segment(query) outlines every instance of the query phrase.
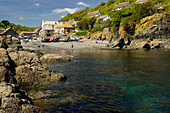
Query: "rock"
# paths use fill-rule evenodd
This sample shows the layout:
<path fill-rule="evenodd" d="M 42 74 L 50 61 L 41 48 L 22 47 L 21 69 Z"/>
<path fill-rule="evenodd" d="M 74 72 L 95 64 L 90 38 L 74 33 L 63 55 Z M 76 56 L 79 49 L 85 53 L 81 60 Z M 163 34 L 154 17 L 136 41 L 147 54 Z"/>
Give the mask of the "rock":
<path fill-rule="evenodd" d="M 22 107 L 22 113 L 40 113 L 40 109 L 38 107 L 28 104 L 23 104 Z"/>
<path fill-rule="evenodd" d="M 73 60 L 73 56 L 71 55 L 66 55 L 52 54 L 46 54 L 44 55 L 40 58 L 41 63 L 42 62 L 47 63 L 55 63 L 63 61 L 72 61 Z"/>
<path fill-rule="evenodd" d="M 147 49 L 145 50 L 150 50 L 150 48 L 151 48 L 149 44 L 148 43 L 143 46 L 143 48 Z"/>
<path fill-rule="evenodd" d="M 3 113 L 7 113 L 14 112 L 12 113 L 22 112 L 29 111 L 29 113 L 33 113 L 38 112 L 36 113 L 40 112 L 40 109 L 32 104 L 32 102 L 30 98 L 26 96 L 26 94 L 16 87 L 17 85 L 7 83 L 3 82 L 4 83 L 0 83 L 0 112 Z M 24 107 L 26 108 L 22 107 L 25 105 L 29 106 L 31 107 Z"/>
<path fill-rule="evenodd" d="M 4 84 L 6 83 L 1 83 L 0 86 L 0 98 L 10 97 L 9 96 L 11 95 L 12 91 L 12 86 L 8 85 Z"/>

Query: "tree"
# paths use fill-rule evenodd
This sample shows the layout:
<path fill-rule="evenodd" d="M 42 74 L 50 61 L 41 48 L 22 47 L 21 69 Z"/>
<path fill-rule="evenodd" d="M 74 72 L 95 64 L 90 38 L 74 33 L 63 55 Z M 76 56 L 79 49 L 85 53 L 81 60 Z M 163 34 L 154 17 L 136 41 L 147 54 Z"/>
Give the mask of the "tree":
<path fill-rule="evenodd" d="M 4 25 L 5 29 L 9 26 L 10 26 L 10 22 L 7 20 L 3 20 L 1 21 Z"/>
<path fill-rule="evenodd" d="M 96 21 L 96 19 L 97 18 L 93 17 L 89 19 L 88 24 L 91 25 L 92 29 L 94 24 Z"/>

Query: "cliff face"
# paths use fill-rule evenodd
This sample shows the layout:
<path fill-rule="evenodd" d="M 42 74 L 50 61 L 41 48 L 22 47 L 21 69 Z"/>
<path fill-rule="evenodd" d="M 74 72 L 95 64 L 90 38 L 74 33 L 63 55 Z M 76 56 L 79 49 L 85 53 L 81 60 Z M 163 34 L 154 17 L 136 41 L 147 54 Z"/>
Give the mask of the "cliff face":
<path fill-rule="evenodd" d="M 142 19 L 138 25 L 136 27 L 135 31 L 135 35 L 132 37 L 135 39 L 147 38 L 154 39 L 166 39 L 170 38 L 170 14 L 155 14 L 152 16 L 150 16 Z"/>
<path fill-rule="evenodd" d="M 110 47 L 114 48 L 120 45 L 120 40 L 124 40 L 124 46 L 121 48 L 132 49 L 152 49 L 165 48 L 170 49 L 170 14 L 164 13 L 160 13 L 162 14 L 154 14 L 154 15 L 143 18 L 138 25 L 136 25 L 134 34 L 133 36 L 129 34 L 128 35 L 127 29 L 125 30 L 122 26 L 119 30 L 118 35 L 112 42 L 112 46 Z"/>
<path fill-rule="evenodd" d="M 170 14 L 155 14 L 155 15 L 147 17 L 142 19 L 138 25 L 136 26 L 135 33 L 132 37 L 132 41 L 129 47 L 129 48 L 138 49 L 144 48 L 148 49 L 152 49 L 165 48 L 170 49 Z"/>

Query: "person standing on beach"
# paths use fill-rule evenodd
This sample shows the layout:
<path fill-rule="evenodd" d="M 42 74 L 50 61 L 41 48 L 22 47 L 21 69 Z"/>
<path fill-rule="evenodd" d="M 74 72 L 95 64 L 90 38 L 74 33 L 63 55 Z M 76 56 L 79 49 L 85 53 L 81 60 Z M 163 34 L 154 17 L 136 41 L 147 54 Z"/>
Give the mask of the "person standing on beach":
<path fill-rule="evenodd" d="M 72 45 L 71 43 L 72 49 L 74 47 L 73 43 Z"/>

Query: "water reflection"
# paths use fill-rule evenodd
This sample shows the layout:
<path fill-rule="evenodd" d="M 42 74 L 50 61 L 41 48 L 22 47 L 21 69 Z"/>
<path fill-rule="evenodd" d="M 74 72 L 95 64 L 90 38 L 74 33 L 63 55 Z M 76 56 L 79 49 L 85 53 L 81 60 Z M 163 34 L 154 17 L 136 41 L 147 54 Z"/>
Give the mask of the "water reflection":
<path fill-rule="evenodd" d="M 67 75 L 68 79 L 63 83 L 59 83 L 51 84 L 48 89 L 53 90 L 58 90 L 59 92 L 58 97 L 51 97 L 44 101 L 52 108 L 48 109 L 44 109 L 48 112 L 58 112 L 56 111 L 69 112 L 71 111 L 76 112 L 141 112 L 145 113 L 150 112 L 169 112 L 169 91 L 170 57 L 170 51 L 129 51 L 97 50 L 62 50 L 54 53 L 71 54 L 75 56 L 75 60 L 72 62 L 67 62 L 55 64 L 52 65 L 48 64 L 47 65 L 50 69 Z"/>

